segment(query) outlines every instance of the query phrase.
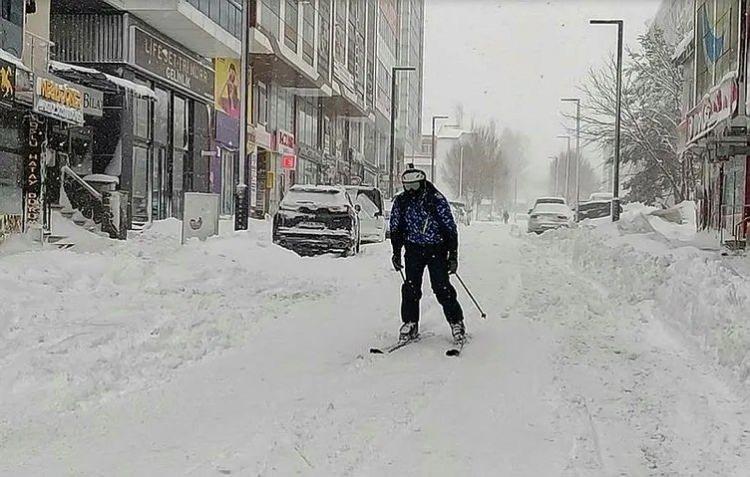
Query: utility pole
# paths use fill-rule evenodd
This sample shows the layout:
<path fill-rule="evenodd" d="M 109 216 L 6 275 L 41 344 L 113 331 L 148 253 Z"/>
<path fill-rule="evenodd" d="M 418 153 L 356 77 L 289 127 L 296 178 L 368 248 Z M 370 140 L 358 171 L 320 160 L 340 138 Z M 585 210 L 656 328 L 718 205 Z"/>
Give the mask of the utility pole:
<path fill-rule="evenodd" d="M 249 218 L 249 206 L 248 187 L 246 183 L 247 169 L 247 137 L 248 115 L 248 94 L 249 90 L 248 83 L 249 56 L 251 36 L 249 31 L 250 25 L 250 15 L 255 16 L 253 9 L 255 5 L 255 0 L 244 0 L 242 6 L 241 56 L 240 63 L 240 127 L 239 150 L 239 178 L 236 190 L 235 225 L 235 230 L 247 230 Z"/>
<path fill-rule="evenodd" d="M 621 154 L 620 146 L 621 134 L 621 118 L 622 86 L 623 36 L 624 20 L 590 20 L 590 24 L 597 25 L 617 25 L 617 63 L 616 96 L 615 131 L 615 140 L 613 184 L 612 217 L 612 221 L 619 221 L 620 217 L 619 196 L 619 174 Z"/>

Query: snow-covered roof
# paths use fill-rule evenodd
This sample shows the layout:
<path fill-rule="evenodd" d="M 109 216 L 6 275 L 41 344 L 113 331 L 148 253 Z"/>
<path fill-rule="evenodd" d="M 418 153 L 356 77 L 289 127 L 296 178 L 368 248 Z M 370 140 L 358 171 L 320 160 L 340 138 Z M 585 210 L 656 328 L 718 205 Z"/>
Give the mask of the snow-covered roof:
<path fill-rule="evenodd" d="M 679 44 L 676 46 L 675 51 L 672 57 L 672 62 L 676 61 L 686 53 L 689 49 L 693 42 L 694 38 L 694 30 L 689 30 L 691 31 L 687 32 Z"/>
<path fill-rule="evenodd" d="M 156 96 L 153 90 L 150 88 L 116 76 L 110 75 L 95 69 L 76 65 L 69 64 L 51 60 L 49 63 L 51 70 L 56 72 L 73 71 L 86 74 L 103 76 L 107 80 L 120 88 L 131 92 L 137 96 L 156 100 Z"/>
<path fill-rule="evenodd" d="M 16 66 L 19 69 L 24 70 L 28 72 L 32 71 L 25 65 L 24 65 L 22 61 L 14 55 L 0 48 L 0 59 L 1 59 Z"/>

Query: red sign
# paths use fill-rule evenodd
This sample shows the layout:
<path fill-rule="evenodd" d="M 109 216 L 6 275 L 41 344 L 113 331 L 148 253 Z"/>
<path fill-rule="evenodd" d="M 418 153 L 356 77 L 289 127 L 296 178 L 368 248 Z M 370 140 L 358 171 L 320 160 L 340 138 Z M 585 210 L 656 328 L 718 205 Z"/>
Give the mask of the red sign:
<path fill-rule="evenodd" d="M 685 143 L 689 144 L 703 137 L 709 132 L 720 122 L 736 115 L 739 99 L 739 88 L 736 78 L 729 78 L 709 93 L 688 113 L 679 128 L 684 136 Z"/>
<path fill-rule="evenodd" d="M 288 154 L 286 154 L 282 156 L 282 169 L 287 170 L 296 170 L 296 161 L 297 157 L 294 155 Z"/>
<path fill-rule="evenodd" d="M 277 146 L 280 150 L 282 147 L 294 150 L 295 146 L 295 140 L 294 135 L 282 130 L 277 130 Z"/>

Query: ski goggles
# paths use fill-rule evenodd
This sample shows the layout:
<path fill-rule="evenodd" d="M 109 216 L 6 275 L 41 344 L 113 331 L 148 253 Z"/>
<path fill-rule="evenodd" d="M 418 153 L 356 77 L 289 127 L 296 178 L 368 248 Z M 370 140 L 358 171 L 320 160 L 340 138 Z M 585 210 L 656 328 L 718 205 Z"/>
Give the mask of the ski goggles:
<path fill-rule="evenodd" d="M 421 183 L 419 182 L 407 182 L 403 183 L 404 190 L 409 191 L 417 191 L 421 187 Z"/>

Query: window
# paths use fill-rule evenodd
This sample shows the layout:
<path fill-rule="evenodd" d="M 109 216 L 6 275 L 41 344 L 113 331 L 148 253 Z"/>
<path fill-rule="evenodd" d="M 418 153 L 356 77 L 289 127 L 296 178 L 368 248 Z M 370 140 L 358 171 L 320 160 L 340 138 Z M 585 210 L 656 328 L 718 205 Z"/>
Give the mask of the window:
<path fill-rule="evenodd" d="M 330 6 L 330 0 L 319 0 L 318 10 L 319 24 L 318 51 L 318 72 L 326 78 L 328 78 L 330 66 L 330 15 L 331 11 Z"/>
<path fill-rule="evenodd" d="M 21 0 L 0 0 L 0 17 L 19 27 L 23 27 L 24 7 L 25 2 Z"/>
<path fill-rule="evenodd" d="M 178 217 L 182 217 L 183 193 L 185 190 L 185 166 L 190 160 L 189 147 L 190 149 L 189 123 L 189 104 L 187 100 L 175 95 L 173 98 L 173 122 L 172 137 L 173 141 L 172 172 L 172 211 L 174 216 Z"/>
<path fill-rule="evenodd" d="M 297 51 L 298 31 L 298 5 L 297 0 L 286 0 L 284 37 L 286 46 L 296 52 Z"/>
<path fill-rule="evenodd" d="M 169 144 L 169 130 L 170 118 L 169 114 L 170 100 L 170 95 L 169 91 L 157 87 L 154 90 L 157 98 L 153 105 L 154 115 L 154 129 L 153 138 L 154 142 L 163 145 Z"/>
<path fill-rule="evenodd" d="M 272 34 L 275 38 L 279 39 L 280 10 L 281 12 L 280 4 L 281 0 L 262 0 L 262 4 L 260 20 L 261 25 Z"/>
<path fill-rule="evenodd" d="M 137 139 L 147 142 L 151 140 L 151 102 L 147 99 L 136 96 L 133 99 L 133 132 Z M 150 82 L 136 80 L 137 83 L 145 86 L 150 87 Z"/>
<path fill-rule="evenodd" d="M 268 93 L 266 85 L 259 81 L 254 88 L 254 96 L 255 100 L 253 106 L 253 119 L 256 124 L 266 125 L 268 123 L 269 115 Z"/>
<path fill-rule="evenodd" d="M 312 4 L 303 5 L 303 59 L 310 65 L 314 65 L 314 55 L 315 19 L 315 14 L 314 7 Z"/>

